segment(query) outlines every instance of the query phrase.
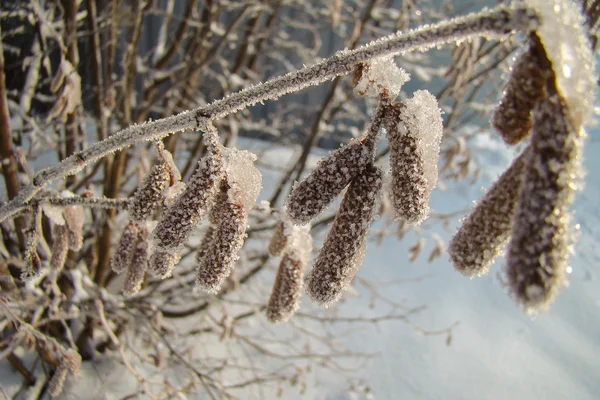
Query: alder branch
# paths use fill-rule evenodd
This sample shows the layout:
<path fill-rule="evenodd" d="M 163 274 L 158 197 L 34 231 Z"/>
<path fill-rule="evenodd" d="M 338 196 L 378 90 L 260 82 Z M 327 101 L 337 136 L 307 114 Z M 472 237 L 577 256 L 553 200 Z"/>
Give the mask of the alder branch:
<path fill-rule="evenodd" d="M 397 33 L 370 43 L 352 51 L 342 51 L 314 65 L 270 80 L 264 83 L 250 87 L 207 105 L 166 118 L 134 125 L 120 131 L 110 137 L 66 158 L 63 162 L 38 172 L 33 180 L 34 186 L 24 188 L 19 195 L 0 209 L 0 222 L 10 217 L 20 205 L 28 201 L 39 192 L 43 186 L 53 181 L 77 173 L 89 163 L 94 162 L 113 152 L 130 146 L 141 141 L 156 141 L 174 133 L 197 128 L 201 130 L 211 121 L 219 119 L 265 100 L 275 99 L 287 94 L 321 83 L 334 77 L 352 72 L 357 64 L 382 56 L 418 50 L 423 51 L 436 46 L 477 36 L 499 39 L 515 31 L 528 31 L 535 28 L 537 17 L 533 11 L 525 7 L 514 8 L 498 7 L 493 9 L 467 15 L 433 25 L 429 25 L 403 33 Z"/>

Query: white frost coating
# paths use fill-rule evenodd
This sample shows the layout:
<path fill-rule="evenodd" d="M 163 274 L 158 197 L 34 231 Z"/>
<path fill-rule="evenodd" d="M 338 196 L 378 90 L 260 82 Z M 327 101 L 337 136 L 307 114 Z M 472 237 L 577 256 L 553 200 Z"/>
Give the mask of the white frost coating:
<path fill-rule="evenodd" d="M 391 100 L 394 100 L 399 94 L 402 86 L 410 79 L 410 75 L 403 69 L 397 66 L 392 55 L 391 56 L 376 58 L 363 68 L 362 74 L 355 88 L 356 92 L 361 95 L 366 95 L 370 97 L 379 97 L 381 89 L 387 89 Z"/>
<path fill-rule="evenodd" d="M 437 100 L 431 93 L 426 90 L 419 90 L 414 93 L 413 97 L 405 102 L 406 107 L 405 114 L 411 117 L 403 119 L 403 123 L 406 125 L 408 133 L 415 135 L 417 142 L 417 152 L 423 161 L 423 171 L 427 184 L 425 192 L 426 198 L 430 195 L 437 182 L 438 176 L 438 164 L 440 149 L 440 145 L 443 132 L 443 122 Z"/>
<path fill-rule="evenodd" d="M 286 229 L 291 231 L 290 238 L 290 243 L 287 251 L 293 251 L 295 254 L 295 259 L 299 260 L 302 264 L 306 265 L 310 260 L 313 248 L 312 237 L 310 233 L 310 224 L 299 226 L 293 225 L 289 222 L 284 225 Z"/>
<path fill-rule="evenodd" d="M 49 204 L 50 203 L 42 203 L 41 207 L 46 216 L 56 225 L 64 225 L 65 222 L 62 211 L 62 207 Z"/>
<path fill-rule="evenodd" d="M 541 22 L 537 32 L 543 44 L 548 57 L 553 65 L 558 89 L 567 102 L 572 121 L 576 130 L 580 129 L 589 119 L 593 114 L 596 85 L 596 69 L 595 60 L 584 28 L 586 21 L 581 12 L 580 6 L 571 0 L 526 0 L 527 5 L 536 10 L 540 17 Z"/>
<path fill-rule="evenodd" d="M 168 188 L 166 194 L 164 201 L 165 206 L 169 207 L 173 205 L 180 194 L 184 192 L 187 187 L 187 185 L 182 181 L 178 181 L 173 185 Z"/>
<path fill-rule="evenodd" d="M 252 209 L 262 188 L 262 175 L 258 169 L 254 166 L 254 162 L 257 156 L 248 151 L 231 148 L 223 148 L 222 152 L 225 162 L 225 168 L 228 182 L 231 187 L 229 194 L 234 202 L 242 204 L 246 210 Z"/>

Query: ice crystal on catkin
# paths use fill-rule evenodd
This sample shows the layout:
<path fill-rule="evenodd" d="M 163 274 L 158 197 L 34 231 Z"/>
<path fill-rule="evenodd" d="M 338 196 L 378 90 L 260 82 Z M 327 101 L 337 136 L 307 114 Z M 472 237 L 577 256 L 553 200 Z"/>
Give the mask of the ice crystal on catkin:
<path fill-rule="evenodd" d="M 403 103 L 395 103 L 392 107 L 387 121 L 389 125 L 387 131 L 390 149 L 390 158 L 392 178 L 391 185 L 391 196 L 396 215 L 400 219 L 408 223 L 417 225 L 427 218 L 429 211 L 429 200 L 431 193 L 437 182 L 437 166 L 443 129 L 443 122 L 436 98 L 427 91 L 422 90 L 414 93 L 413 98 Z"/>
<path fill-rule="evenodd" d="M 176 265 L 180 260 L 180 255 L 177 251 L 167 250 L 159 248 L 155 248 L 149 261 L 148 266 L 148 271 L 153 275 L 161 279 L 167 278 L 171 276 L 172 272 Z"/>
<path fill-rule="evenodd" d="M 199 163 L 189 181 L 186 189 L 164 213 L 153 233 L 154 243 L 157 248 L 173 251 L 177 251 L 195 230 L 199 222 L 207 212 L 209 204 L 215 192 L 216 186 L 223 173 L 223 164 L 221 155 L 216 152 L 209 152 Z"/>
<path fill-rule="evenodd" d="M 362 263 L 367 240 L 367 234 L 377 208 L 381 192 L 383 173 L 378 167 L 370 166 L 350 184 L 315 263 L 308 277 L 307 291 L 312 300 L 320 304 L 327 306 L 337 301 L 352 280 Z"/>
<path fill-rule="evenodd" d="M 198 266 L 196 284 L 211 293 L 216 293 L 224 281 L 231 273 L 235 263 L 239 257 L 238 254 L 244 242 L 248 214 L 248 210 L 241 202 L 237 202 L 232 195 L 232 189 L 227 179 L 223 179 L 211 210 L 211 220 L 215 224 L 211 244 Z"/>
<path fill-rule="evenodd" d="M 302 292 L 304 275 L 307 265 L 309 261 L 312 248 L 312 238 L 310 235 L 308 227 L 289 227 L 287 238 L 289 244 L 285 249 L 283 256 L 280 263 L 274 285 L 266 310 L 266 316 L 272 322 L 276 322 L 287 321 L 299 307 L 300 300 Z"/>
<path fill-rule="evenodd" d="M 198 247 L 196 255 L 197 271 L 206 267 L 205 265 L 207 261 L 207 255 L 210 249 L 212 248 L 214 235 L 215 230 L 213 225 L 211 223 L 206 231 L 203 238 Z"/>
<path fill-rule="evenodd" d="M 223 157 L 225 161 L 225 168 L 227 175 L 227 181 L 230 187 L 229 192 L 229 197 L 234 201 L 240 204 L 248 211 L 254 207 L 257 198 L 262 188 L 262 175 L 258 169 L 253 165 L 256 160 L 256 155 L 246 150 L 240 150 L 233 148 L 223 148 Z"/>
<path fill-rule="evenodd" d="M 469 277 L 478 276 L 485 274 L 508 241 L 512 226 L 523 175 L 524 167 L 530 154 L 531 149 L 527 148 L 498 179 L 487 192 L 461 226 L 450 242 L 448 252 L 456 270 Z"/>
<path fill-rule="evenodd" d="M 301 182 L 295 185 L 286 202 L 287 213 L 293 223 L 304 224 L 316 217 L 327 208 L 347 185 L 358 175 L 363 172 L 368 163 L 373 161 L 374 141 L 370 140 L 364 142 L 355 140 L 344 147 L 334 151 L 319 162 L 315 169 Z"/>
<path fill-rule="evenodd" d="M 165 163 L 161 163 L 153 167 L 148 175 L 134 194 L 132 202 L 129 208 L 129 212 L 133 220 L 140 222 L 145 221 L 152 213 L 155 208 L 159 205 L 164 193 L 170 182 L 169 166 Z"/>
<path fill-rule="evenodd" d="M 385 89 L 391 100 L 395 99 L 399 94 L 402 86 L 410 79 L 410 75 L 403 69 L 397 66 L 392 55 L 373 59 L 367 64 L 360 66 L 355 77 L 355 92 L 362 96 L 366 95 L 370 97 L 378 97 Z"/>
<path fill-rule="evenodd" d="M 111 260 L 111 268 L 114 272 L 119 274 L 127 269 L 130 265 L 134 250 L 138 240 L 139 225 L 131 220 L 127 225 L 123 231 L 117 244 L 115 252 Z"/>
<path fill-rule="evenodd" d="M 138 233 L 138 239 L 133 252 L 131 262 L 126 272 L 123 293 L 128 296 L 136 294 L 141 288 L 148 265 L 149 248 L 148 239 L 149 234 L 148 229 L 144 226 L 140 226 Z"/>
<path fill-rule="evenodd" d="M 570 246 L 568 209 L 573 200 L 574 190 L 580 177 L 580 154 L 584 134 L 582 130 L 575 130 L 569 115 L 565 101 L 558 94 L 554 94 L 540 102 L 534 111 L 532 139 L 532 153 L 527 161 L 519 200 L 512 229 L 506 260 L 506 275 L 511 294 L 529 313 L 546 308 L 553 300 L 559 289 L 566 284 L 566 279 Z"/>
<path fill-rule="evenodd" d="M 492 117 L 492 124 L 507 144 L 515 144 L 529 136 L 531 129 L 531 112 L 537 103 L 545 94 L 544 86 L 547 75 L 547 67 L 542 62 L 538 52 L 540 44 L 532 41 L 529 49 L 517 58 L 514 64 L 502 98 Z"/>
<path fill-rule="evenodd" d="M 593 114 L 597 81 L 596 61 L 585 29 L 587 25 L 586 18 L 582 13 L 580 3 L 572 0 L 526 0 L 526 5 L 533 8 L 539 16 L 540 24 L 536 31 L 543 45 L 544 49 L 556 75 L 556 84 L 558 91 L 565 101 L 574 127 L 577 131 L 586 123 Z"/>
<path fill-rule="evenodd" d="M 64 225 L 54 225 L 53 233 L 52 237 L 53 241 L 51 250 L 52 254 L 51 256 L 50 263 L 51 268 L 59 271 L 62 270 L 65 264 L 69 248 L 68 232 L 68 228 Z"/>
<path fill-rule="evenodd" d="M 67 228 L 68 244 L 69 249 L 75 251 L 79 251 L 83 244 L 83 238 L 82 233 L 85 220 L 85 212 L 82 206 L 71 206 L 66 208 L 62 211 Z"/>

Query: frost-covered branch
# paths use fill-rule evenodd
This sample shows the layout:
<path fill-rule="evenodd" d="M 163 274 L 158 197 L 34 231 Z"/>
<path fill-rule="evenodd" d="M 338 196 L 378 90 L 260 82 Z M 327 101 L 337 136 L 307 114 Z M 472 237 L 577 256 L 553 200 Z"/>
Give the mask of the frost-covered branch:
<path fill-rule="evenodd" d="M 337 76 L 352 72 L 357 64 L 382 56 L 413 51 L 423 51 L 433 47 L 478 36 L 498 39 L 515 31 L 527 31 L 534 28 L 537 21 L 535 14 L 525 7 L 516 8 L 498 7 L 493 9 L 467 15 L 433 25 L 429 25 L 403 33 L 397 33 L 370 43 L 352 51 L 342 51 L 312 66 L 301 69 L 248 88 L 205 106 L 162 119 L 133 125 L 92 146 L 69 157 L 59 164 L 41 171 L 34 178 L 35 189 L 31 189 L 14 201 L 18 203 L 26 202 L 34 196 L 41 187 L 55 180 L 77 173 L 89 163 L 97 161 L 109 154 L 127 147 L 141 141 L 155 141 L 174 133 L 197 128 L 203 130 L 205 125 L 210 121 L 219 119 L 263 101 L 277 98 L 329 80 Z M 0 209 L 0 222 L 15 213 L 15 205 L 11 202 Z"/>

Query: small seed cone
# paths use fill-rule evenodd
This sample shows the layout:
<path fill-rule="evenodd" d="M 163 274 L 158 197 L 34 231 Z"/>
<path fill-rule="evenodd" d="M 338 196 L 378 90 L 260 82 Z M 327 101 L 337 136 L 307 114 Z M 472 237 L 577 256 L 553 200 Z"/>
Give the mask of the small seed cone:
<path fill-rule="evenodd" d="M 148 175 L 134 194 L 132 203 L 129 208 L 129 213 L 134 221 L 142 222 L 151 216 L 156 207 L 159 205 L 164 193 L 170 182 L 170 176 L 168 164 L 162 163 L 153 167 Z"/>
<path fill-rule="evenodd" d="M 233 201 L 228 194 L 230 187 L 225 177 L 220 184 L 220 189 L 215 199 L 211 213 L 211 221 L 215 222 L 211 246 L 205 253 L 204 261 L 198 265 L 196 284 L 211 293 L 216 293 L 224 281 L 231 273 L 238 258 L 238 253 L 244 243 L 248 212 L 244 206 Z"/>
<path fill-rule="evenodd" d="M 536 105 L 533 115 L 532 154 L 527 161 L 519 200 L 507 253 L 506 264 L 506 275 L 511 294 L 529 313 L 545 309 L 553 300 L 559 289 L 566 285 L 569 252 L 568 211 L 573 199 L 575 186 L 580 177 L 580 157 L 584 132 L 578 132 L 572 124 L 564 101 L 558 94 L 554 93 Z"/>
<path fill-rule="evenodd" d="M 286 230 L 283 221 L 280 221 L 277 225 L 273 233 L 273 235 L 269 243 L 268 250 L 269 255 L 273 257 L 277 257 L 281 255 L 288 242 L 288 235 L 286 234 Z"/>
<path fill-rule="evenodd" d="M 485 275 L 508 241 L 519 196 L 525 165 L 531 153 L 528 147 L 498 179 L 487 192 L 464 222 L 450 242 L 448 252 L 456 270 L 469 277 Z"/>
<path fill-rule="evenodd" d="M 148 240 L 149 232 L 145 226 L 140 226 L 138 233 L 138 241 L 133 251 L 132 259 L 127 271 L 125 278 L 125 282 L 123 291 L 125 295 L 130 296 L 136 294 L 141 288 L 148 265 L 149 247 Z"/>
<path fill-rule="evenodd" d="M 540 61 L 538 49 L 539 44 L 532 43 L 530 48 L 516 59 L 514 64 L 502 98 L 492 117 L 492 125 L 500 134 L 506 143 L 514 145 L 529 136 L 532 124 L 531 119 L 531 113 L 535 106 L 545 95 L 544 87 L 546 76 L 546 68 Z"/>
<path fill-rule="evenodd" d="M 128 269 L 133 256 L 133 252 L 138 241 L 138 236 L 139 226 L 137 223 L 130 221 L 123 231 L 116 248 L 116 250 L 111 261 L 111 268 L 115 273 L 119 274 Z"/>
<path fill-rule="evenodd" d="M 294 187 L 286 202 L 288 216 L 295 224 L 305 224 L 316 217 L 327 208 L 348 184 L 365 169 L 368 163 L 373 161 L 374 140 L 368 140 L 364 142 L 354 141 L 342 148 L 332 152 L 318 163 L 317 167 L 302 181 Z"/>
<path fill-rule="evenodd" d="M 68 245 L 68 228 L 64 225 L 55 225 L 53 232 L 52 255 L 50 261 L 50 265 L 53 269 L 58 271 L 62 270 L 65 264 L 69 248 Z"/>
<path fill-rule="evenodd" d="M 200 161 L 197 168 L 191 177 L 186 190 L 178 197 L 173 205 L 168 208 L 160 220 L 153 233 L 155 246 L 164 250 L 177 251 L 195 230 L 200 220 L 205 216 L 219 180 L 223 173 L 223 165 L 220 153 L 211 152 Z"/>
<path fill-rule="evenodd" d="M 343 292 L 347 287 L 362 264 L 367 238 L 367 234 L 375 213 L 381 193 L 383 173 L 378 167 L 370 166 L 350 184 L 338 211 L 334 221 L 307 281 L 307 292 L 313 301 L 324 306 L 328 306 L 339 300 Z"/>

